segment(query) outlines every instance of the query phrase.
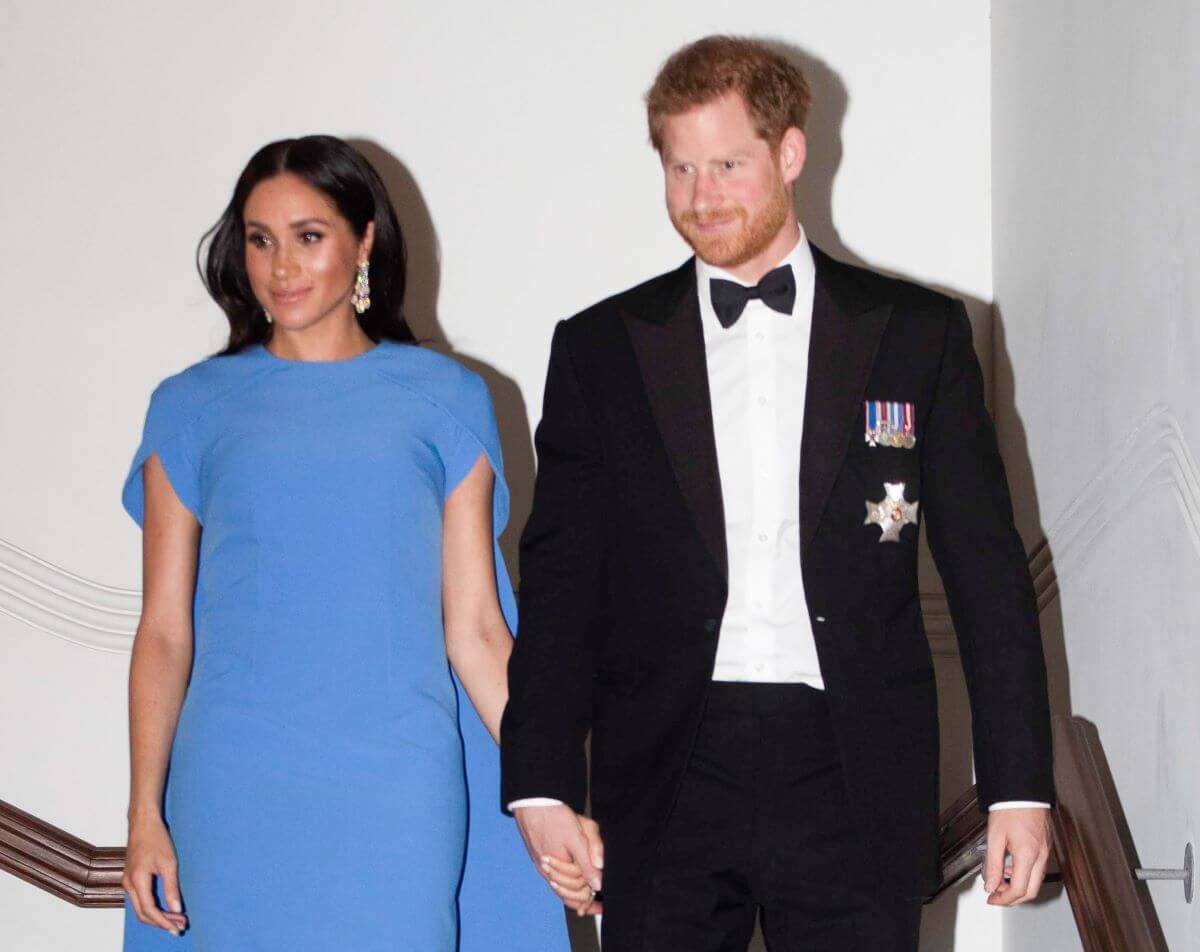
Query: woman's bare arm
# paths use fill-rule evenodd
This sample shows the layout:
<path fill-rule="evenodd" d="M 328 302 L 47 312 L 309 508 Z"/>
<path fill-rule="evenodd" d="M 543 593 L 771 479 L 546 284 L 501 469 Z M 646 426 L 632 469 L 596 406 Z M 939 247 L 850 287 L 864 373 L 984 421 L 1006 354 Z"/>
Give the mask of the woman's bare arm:
<path fill-rule="evenodd" d="M 498 599 L 494 557 L 492 506 L 494 475 L 486 458 L 481 455 L 464 481 L 452 492 L 445 505 L 443 547 L 443 612 L 447 652 L 452 665 L 494 741 L 499 742 L 500 721 L 507 699 L 507 664 L 514 644 Z M 577 864 L 565 861 L 546 862 L 540 869 L 564 902 L 580 914 L 599 914 L 602 910 Z M 600 841 L 594 821 L 582 817 L 585 828 L 590 825 L 594 842 Z"/>
<path fill-rule="evenodd" d="M 452 492 L 444 507 L 443 550 L 443 615 L 448 658 L 491 736 L 498 742 L 500 719 L 507 700 L 507 664 L 512 648 L 512 637 L 503 615 L 496 588 L 492 510 L 494 473 L 482 453 L 468 475 Z"/>
<path fill-rule="evenodd" d="M 174 851 L 164 824 L 161 809 L 168 760 L 190 672 L 192 652 L 192 616 L 200 527 L 194 516 L 178 499 L 156 454 L 144 462 L 143 605 L 132 654 L 129 695 L 131 781 L 129 808 L 129 844 L 124 884 L 140 920 L 178 934 L 187 922 L 182 915 Z M 154 902 L 151 877 L 161 876 L 168 912 L 159 911 Z"/>

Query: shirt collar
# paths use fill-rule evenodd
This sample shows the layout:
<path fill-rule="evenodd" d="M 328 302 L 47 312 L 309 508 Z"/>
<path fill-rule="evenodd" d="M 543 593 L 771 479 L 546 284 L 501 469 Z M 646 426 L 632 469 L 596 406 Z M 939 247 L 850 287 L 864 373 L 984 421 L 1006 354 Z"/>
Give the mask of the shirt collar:
<path fill-rule="evenodd" d="M 793 308 L 793 317 L 796 308 L 812 298 L 799 292 L 815 283 L 815 263 L 803 227 L 799 226 L 799 240 L 788 254 L 770 270 L 785 265 L 791 265 L 798 290 Z M 714 278 L 729 280 L 744 286 L 750 285 L 726 271 L 704 261 L 696 256 L 697 289 L 704 330 L 716 333 L 723 331 L 713 308 L 709 288 L 709 281 Z"/>

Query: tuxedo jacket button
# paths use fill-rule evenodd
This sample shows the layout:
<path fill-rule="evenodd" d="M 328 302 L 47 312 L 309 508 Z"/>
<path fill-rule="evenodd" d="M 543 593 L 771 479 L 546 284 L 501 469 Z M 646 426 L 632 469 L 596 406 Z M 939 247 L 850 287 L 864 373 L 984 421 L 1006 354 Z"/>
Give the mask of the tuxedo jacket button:
<path fill-rule="evenodd" d="M 709 618 L 705 621 L 704 628 L 707 633 L 712 633 L 716 631 L 718 627 L 718 620 Z"/>

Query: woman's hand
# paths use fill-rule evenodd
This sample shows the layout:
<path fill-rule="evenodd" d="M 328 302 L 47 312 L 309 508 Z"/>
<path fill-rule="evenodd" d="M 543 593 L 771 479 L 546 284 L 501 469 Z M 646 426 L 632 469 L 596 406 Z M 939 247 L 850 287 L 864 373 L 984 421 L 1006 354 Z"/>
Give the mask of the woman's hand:
<path fill-rule="evenodd" d="M 580 916 L 597 916 L 603 913 L 602 902 L 595 890 L 590 886 L 578 865 L 548 855 L 543 857 L 540 866 L 543 875 L 566 906 Z"/>
<path fill-rule="evenodd" d="M 129 897 L 137 918 L 143 923 L 159 927 L 179 937 L 187 924 L 187 918 L 183 913 L 179 887 L 176 855 L 169 833 L 160 817 L 131 823 L 122 886 Z M 158 908 L 153 890 L 153 878 L 156 874 L 161 879 L 163 896 L 167 907 L 166 912 Z"/>

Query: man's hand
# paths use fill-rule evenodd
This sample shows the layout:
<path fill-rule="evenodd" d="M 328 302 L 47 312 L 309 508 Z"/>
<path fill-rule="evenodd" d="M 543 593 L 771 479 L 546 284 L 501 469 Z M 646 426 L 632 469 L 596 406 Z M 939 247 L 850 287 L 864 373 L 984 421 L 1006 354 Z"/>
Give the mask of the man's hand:
<path fill-rule="evenodd" d="M 1036 898 L 1042 884 L 1050 850 L 1050 810 L 1045 808 L 1035 807 L 998 810 L 991 811 L 988 818 L 987 853 L 984 871 L 985 890 L 989 893 L 988 905 L 1014 906 Z M 1013 859 L 1008 882 L 1004 880 L 1004 864 L 1006 852 L 1011 854 Z"/>
<path fill-rule="evenodd" d="M 541 873 L 565 904 L 579 915 L 596 915 L 602 912 L 601 904 L 595 897 L 602 887 L 603 847 L 598 825 L 594 821 L 576 814 L 569 806 L 561 805 L 519 807 L 514 811 L 519 829 L 531 858 Z"/>

